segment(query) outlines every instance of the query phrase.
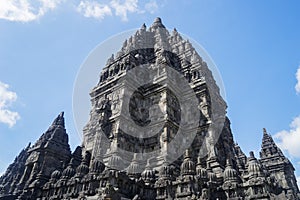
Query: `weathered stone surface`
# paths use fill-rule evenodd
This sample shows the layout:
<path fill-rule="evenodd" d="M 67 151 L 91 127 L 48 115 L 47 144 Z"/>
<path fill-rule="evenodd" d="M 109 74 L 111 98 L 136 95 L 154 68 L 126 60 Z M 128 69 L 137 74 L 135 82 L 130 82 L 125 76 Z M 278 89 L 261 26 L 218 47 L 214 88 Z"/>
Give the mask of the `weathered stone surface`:
<path fill-rule="evenodd" d="M 6 172 L 0 179 L 0 199 L 95 199 L 99 200 L 110 199 L 199 199 L 203 200 L 224 199 L 236 200 L 243 199 L 300 199 L 293 166 L 276 145 L 264 128 L 260 159 L 255 158 L 252 151 L 248 159 L 233 138 L 230 127 L 230 122 L 226 116 L 226 104 L 219 93 L 219 89 L 207 65 L 198 54 L 189 41 L 184 40 L 176 30 L 170 34 L 158 17 L 148 30 L 145 25 L 124 43 L 120 51 L 108 59 L 107 64 L 102 70 L 99 83 L 91 92 L 92 108 L 89 121 L 83 130 L 84 142 L 71 154 L 62 112 L 34 145 L 28 145 L 8 168 Z M 196 110 L 188 110 L 189 113 L 198 112 L 196 132 L 191 143 L 179 157 L 175 157 L 179 147 L 185 144 L 185 137 L 174 146 L 169 145 L 177 136 L 181 126 L 192 126 L 182 101 L 190 98 L 189 90 L 182 90 L 180 94 L 173 88 L 167 88 L 170 78 L 168 66 L 183 76 L 197 99 Z M 133 89 L 130 98 L 126 98 L 126 89 L 133 87 L 139 79 L 147 81 L 144 71 L 137 73 L 136 79 L 123 79 L 140 66 L 144 66 L 143 70 L 150 72 L 155 80 L 152 84 L 138 85 L 137 89 Z M 147 158 L 147 153 L 161 149 L 161 154 Z M 194 130 L 186 129 L 186 138 Z M 141 135 L 129 135 L 129 131 L 136 132 Z M 130 110 L 124 111 L 126 104 Z"/>

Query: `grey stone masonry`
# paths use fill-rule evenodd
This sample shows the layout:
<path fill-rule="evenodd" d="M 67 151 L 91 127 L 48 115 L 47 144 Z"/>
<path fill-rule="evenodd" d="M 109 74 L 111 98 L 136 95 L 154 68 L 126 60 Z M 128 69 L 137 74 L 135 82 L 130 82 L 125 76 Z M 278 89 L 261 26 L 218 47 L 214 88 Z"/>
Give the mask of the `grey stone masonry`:
<path fill-rule="evenodd" d="M 66 132 L 63 112 L 58 115 L 45 133 L 33 144 L 23 149 L 0 179 L 0 200 L 10 199 L 29 200 L 35 199 L 42 200 L 76 199 L 83 200 L 113 200 L 130 199 L 135 200 L 172 199 L 181 200 L 188 199 L 211 200 L 248 200 L 252 199 L 271 200 L 289 199 L 294 200 L 300 199 L 300 195 L 293 166 L 278 147 L 264 128 L 260 156 L 256 159 L 253 152 L 246 156 L 238 144 L 234 141 L 230 126 L 230 121 L 226 115 L 226 103 L 220 94 L 220 90 L 208 66 L 190 42 L 182 37 L 175 29 L 169 32 L 158 17 L 148 29 L 145 24 L 132 36 L 125 41 L 119 52 L 109 58 L 100 75 L 99 82 L 90 92 L 92 106 L 89 120 L 83 130 L 83 142 L 71 153 Z"/>

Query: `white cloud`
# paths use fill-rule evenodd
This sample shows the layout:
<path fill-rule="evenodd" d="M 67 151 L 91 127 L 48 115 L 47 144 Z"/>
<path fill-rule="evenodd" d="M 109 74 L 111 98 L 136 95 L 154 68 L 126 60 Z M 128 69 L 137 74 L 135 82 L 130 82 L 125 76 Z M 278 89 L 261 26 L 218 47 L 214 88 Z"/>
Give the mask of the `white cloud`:
<path fill-rule="evenodd" d="M 36 18 L 36 16 L 33 12 L 32 14 L 32 9 L 29 3 L 25 0 L 15 1 L 17 0 L 7 1 L 4 0 L 0 1 L 0 19 L 5 19 L 11 21 L 23 21 L 23 22 L 35 20 Z"/>
<path fill-rule="evenodd" d="M 64 0 L 0 0 L 0 19 L 4 19 L 10 21 L 12 21 L 27 22 L 36 20 L 43 16 L 49 11 L 54 9 Z"/>
<path fill-rule="evenodd" d="M 288 131 L 284 130 L 279 132 L 276 134 L 275 134 L 274 138 L 278 139 L 279 143 L 278 144 L 281 149 L 286 150 L 287 150 L 290 155 L 294 157 L 300 158 L 300 149 L 299 145 L 300 137 L 300 114 L 298 117 L 294 118 L 294 119 L 290 125 L 290 130 Z"/>
<path fill-rule="evenodd" d="M 107 0 L 102 2 L 98 0 L 81 0 L 77 6 L 77 11 L 85 17 L 95 18 L 96 19 L 101 20 L 108 16 L 112 16 L 112 15 L 120 17 L 122 21 L 128 21 L 128 13 L 136 13 L 140 14 L 148 12 L 152 14 L 158 11 L 159 6 L 155 0 L 143 1 L 141 7 L 139 7 L 139 0 Z M 44 15 L 50 11 L 56 9 L 61 3 L 67 0 L 0 0 L 0 19 L 4 19 L 10 21 L 24 22 L 28 22 L 37 20 Z"/>
<path fill-rule="evenodd" d="M 158 5 L 156 1 L 154 0 L 150 0 L 149 2 L 145 4 L 145 9 L 152 14 L 156 13 L 158 9 Z"/>
<path fill-rule="evenodd" d="M 82 0 L 76 5 L 77 11 L 85 17 L 94 18 L 100 20 L 104 19 L 107 16 L 112 16 L 112 15 L 120 17 L 122 21 L 128 21 L 128 14 L 131 13 L 139 13 L 139 14 L 147 12 L 153 14 L 158 11 L 159 6 L 155 0 L 151 0 L 143 3 L 140 9 L 138 0 L 107 0 L 102 3 L 98 0 Z M 61 3 L 67 0 L 0 0 L 0 19 L 8 20 L 9 21 L 28 22 L 37 20 L 48 12 L 58 7 Z"/>
<path fill-rule="evenodd" d="M 116 16 L 120 17 L 122 21 L 128 21 L 128 14 L 131 13 L 136 13 L 140 14 L 143 13 L 148 12 L 152 14 L 156 12 L 157 11 L 159 6 L 158 5 L 155 0 L 151 0 L 140 6 L 145 9 L 144 10 L 140 8 L 138 4 L 140 2 L 137 0 L 111 0 L 101 4 L 97 2 L 99 1 L 93 0 L 82 0 L 77 7 L 77 11 L 82 14 L 86 17 L 91 17 L 102 20 L 104 17 L 113 15 Z"/>
<path fill-rule="evenodd" d="M 138 5 L 138 0 L 126 0 L 121 3 L 120 0 L 112 0 L 110 3 L 111 7 L 115 10 L 115 15 L 121 17 L 122 21 L 128 21 L 127 15 L 128 11 L 130 13 L 139 12 Z"/>
<path fill-rule="evenodd" d="M 17 99 L 17 94 L 14 92 L 8 90 L 10 85 L 0 82 L 0 122 L 3 123 L 8 124 L 10 128 L 11 127 L 14 126 L 17 120 L 20 119 L 20 115 L 16 112 L 9 110 L 9 108 L 13 102 L 15 102 Z"/>
<path fill-rule="evenodd" d="M 297 83 L 295 87 L 297 94 L 300 94 L 300 65 L 296 73 L 296 75 Z"/>
<path fill-rule="evenodd" d="M 50 10 L 54 10 L 58 5 L 64 1 L 65 0 L 38 0 L 40 1 L 42 6 L 39 9 L 38 17 L 40 17 L 44 15 Z"/>
<path fill-rule="evenodd" d="M 86 17 L 92 17 L 101 20 L 106 16 L 108 15 L 112 15 L 111 9 L 108 5 L 97 3 L 99 2 L 91 1 L 81 1 L 77 8 L 78 12 L 79 12 L 85 16 Z"/>
<path fill-rule="evenodd" d="M 101 4 L 94 0 L 84 0 L 86 1 L 81 1 L 79 5 L 77 6 L 77 10 L 86 17 L 91 17 L 102 20 L 106 16 L 110 16 L 112 15 L 112 11 L 114 11 L 114 15 L 120 17 L 122 21 L 128 21 L 128 16 L 127 18 L 128 13 L 143 12 L 138 9 L 138 0 L 125 0 L 121 2 L 120 0 L 112 0 L 108 3 L 104 4 Z"/>
<path fill-rule="evenodd" d="M 299 189 L 300 187 L 300 176 L 297 177 L 297 183 Z"/>

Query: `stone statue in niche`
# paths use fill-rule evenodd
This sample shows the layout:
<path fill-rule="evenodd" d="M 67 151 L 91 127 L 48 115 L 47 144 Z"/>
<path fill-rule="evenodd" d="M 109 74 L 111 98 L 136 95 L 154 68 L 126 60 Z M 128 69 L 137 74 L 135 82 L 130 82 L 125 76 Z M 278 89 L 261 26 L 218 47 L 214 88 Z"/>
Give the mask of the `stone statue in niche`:
<path fill-rule="evenodd" d="M 100 106 L 99 105 L 96 109 L 96 111 L 99 115 L 99 123 L 101 127 L 102 130 L 108 138 L 112 138 L 114 136 L 111 134 L 111 130 L 112 126 L 110 122 L 109 123 L 109 119 L 112 115 L 110 99 L 106 98 L 105 99 L 101 101 Z"/>
<path fill-rule="evenodd" d="M 200 101 L 199 108 L 201 111 L 204 117 L 209 121 L 211 118 L 210 108 L 208 107 L 210 107 L 208 102 L 207 97 L 205 94 L 202 94 L 200 97 Z"/>
<path fill-rule="evenodd" d="M 144 126 L 148 125 L 151 121 L 149 118 L 150 114 L 149 113 L 149 108 L 151 107 L 152 103 L 151 98 L 145 97 L 142 92 L 143 91 L 135 91 L 130 100 L 129 111 L 132 118 L 135 123 L 140 126 Z"/>
<path fill-rule="evenodd" d="M 207 188 L 203 188 L 202 191 L 202 193 L 200 199 L 203 200 L 209 200 L 210 199 L 209 190 Z"/>
<path fill-rule="evenodd" d="M 99 122 L 100 124 L 107 123 L 109 118 L 111 115 L 111 105 L 109 99 L 105 98 L 96 109 L 96 111 L 99 115 Z"/>
<path fill-rule="evenodd" d="M 118 90 L 114 92 L 113 96 L 111 109 L 112 109 L 113 114 L 119 113 L 120 111 L 120 90 Z"/>
<path fill-rule="evenodd" d="M 175 95 L 174 96 L 173 94 L 169 96 L 171 105 L 171 116 L 170 116 L 172 120 L 178 123 L 180 123 L 181 119 L 181 113 L 180 104 L 178 100 Z"/>

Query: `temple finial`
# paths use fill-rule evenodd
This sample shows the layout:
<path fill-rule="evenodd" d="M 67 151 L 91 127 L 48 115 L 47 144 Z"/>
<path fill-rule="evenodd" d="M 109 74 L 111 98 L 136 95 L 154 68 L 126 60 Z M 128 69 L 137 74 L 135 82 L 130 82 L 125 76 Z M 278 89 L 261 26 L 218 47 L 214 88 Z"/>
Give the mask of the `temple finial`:
<path fill-rule="evenodd" d="M 141 28 L 141 30 L 146 30 L 146 26 L 144 22 Z"/>
<path fill-rule="evenodd" d="M 186 149 L 184 157 L 185 159 L 190 158 L 191 158 L 191 153 L 189 149 Z"/>
<path fill-rule="evenodd" d="M 63 111 L 58 115 L 62 118 L 64 116 L 64 112 Z"/>
<path fill-rule="evenodd" d="M 267 132 L 266 128 L 263 128 L 263 135 L 268 135 Z"/>
<path fill-rule="evenodd" d="M 152 28 L 165 28 L 165 27 L 162 23 L 162 22 L 161 18 L 157 17 L 154 21 L 154 22 L 151 27 Z"/>
<path fill-rule="evenodd" d="M 30 141 L 25 149 L 26 151 L 30 149 L 31 145 L 31 143 Z"/>
<path fill-rule="evenodd" d="M 157 17 L 154 22 L 155 23 L 162 23 L 161 18 L 159 17 Z"/>
<path fill-rule="evenodd" d="M 61 112 L 53 122 L 52 125 L 60 125 L 64 127 L 65 126 L 64 119 L 64 112 Z"/>
<path fill-rule="evenodd" d="M 231 160 L 227 158 L 226 161 L 226 167 L 231 166 Z"/>
<path fill-rule="evenodd" d="M 114 54 L 111 55 L 111 56 L 107 61 L 106 65 L 109 65 L 114 62 Z"/>

